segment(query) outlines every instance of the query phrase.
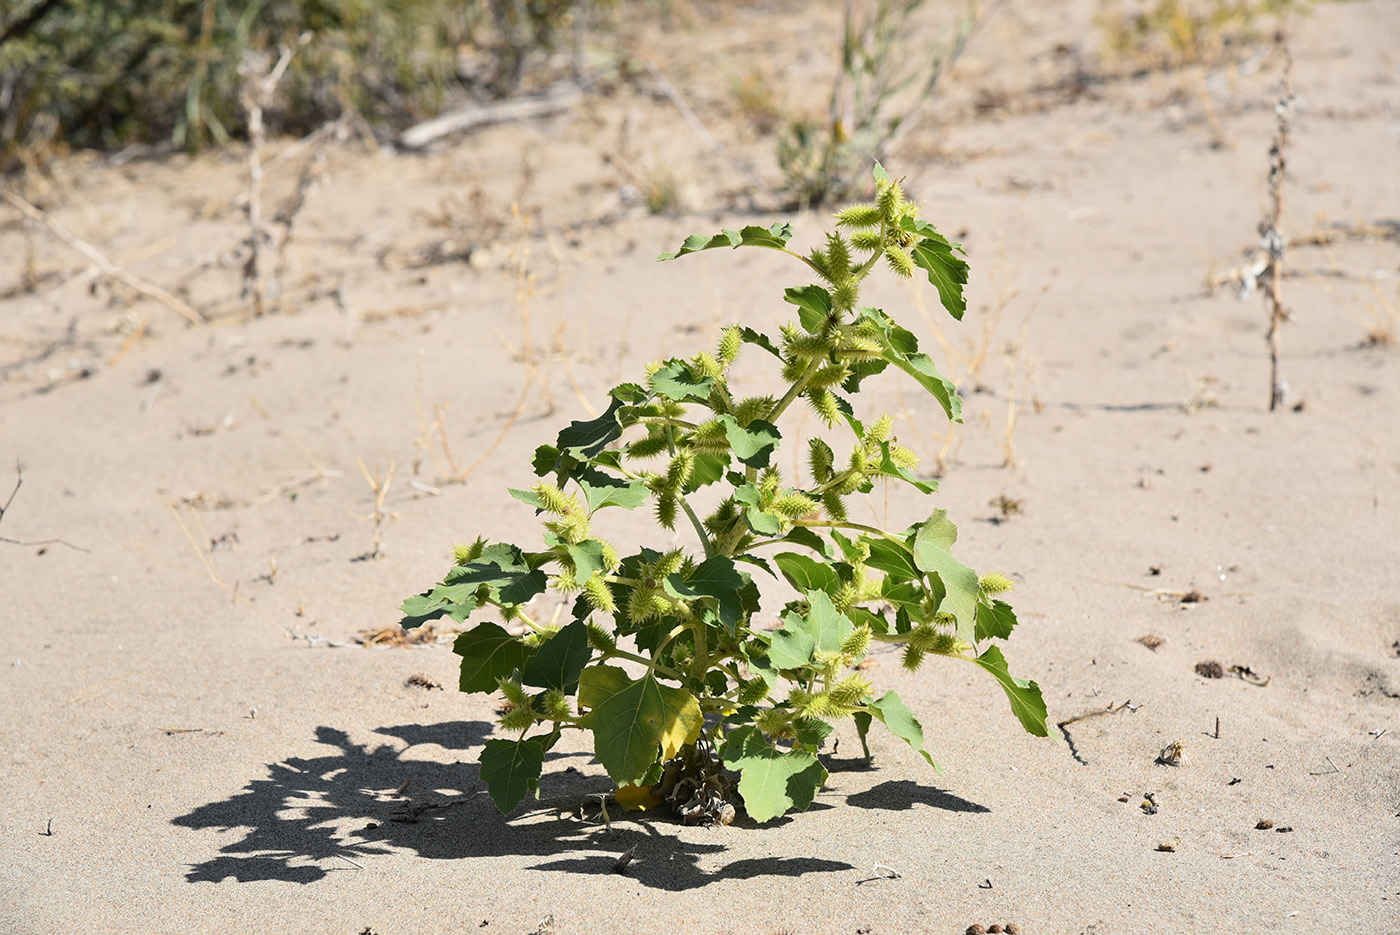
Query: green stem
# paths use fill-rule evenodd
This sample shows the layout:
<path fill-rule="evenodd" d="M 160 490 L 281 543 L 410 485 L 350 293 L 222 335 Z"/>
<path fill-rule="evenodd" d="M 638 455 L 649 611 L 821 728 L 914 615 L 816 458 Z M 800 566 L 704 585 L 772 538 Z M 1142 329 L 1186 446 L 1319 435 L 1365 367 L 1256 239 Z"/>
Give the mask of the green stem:
<path fill-rule="evenodd" d="M 799 520 L 794 522 L 794 526 L 809 528 L 833 528 L 857 530 L 877 535 L 902 547 L 906 551 L 913 553 L 911 547 L 901 538 L 876 527 L 864 524 L 847 522 L 811 520 Z"/>
<path fill-rule="evenodd" d="M 685 683 L 685 676 L 672 668 L 659 664 L 655 659 L 651 659 L 619 649 L 615 649 L 605 654 L 604 659 L 619 658 L 639 663 L 647 666 L 649 671 L 658 673 L 681 683 Z"/>
<path fill-rule="evenodd" d="M 714 553 L 714 546 L 706 532 L 702 523 L 683 495 L 677 493 L 676 498 L 693 526 L 702 545 L 707 558 L 712 557 Z"/>

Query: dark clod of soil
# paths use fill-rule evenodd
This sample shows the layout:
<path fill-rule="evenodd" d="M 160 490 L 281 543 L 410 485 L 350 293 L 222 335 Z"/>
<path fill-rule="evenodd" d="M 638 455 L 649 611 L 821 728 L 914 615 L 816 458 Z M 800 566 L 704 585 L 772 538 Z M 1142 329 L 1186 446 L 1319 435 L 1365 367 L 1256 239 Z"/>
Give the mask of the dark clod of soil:
<path fill-rule="evenodd" d="M 1138 642 L 1154 652 L 1166 642 L 1165 638 L 1155 634 L 1150 633 L 1138 638 Z"/>
<path fill-rule="evenodd" d="M 1207 601 L 1207 597 L 1196 589 L 1192 589 L 1181 596 L 1180 601 L 1183 604 L 1199 603 Z"/>
<path fill-rule="evenodd" d="M 1274 822 L 1269 819 L 1260 819 L 1254 827 L 1258 830 L 1268 830 L 1274 827 Z"/>
<path fill-rule="evenodd" d="M 1225 671 L 1223 665 L 1219 662 L 1215 660 L 1206 660 L 1196 664 L 1195 669 L 1196 673 L 1205 678 L 1218 679 L 1223 677 Z"/>
<path fill-rule="evenodd" d="M 982 925 L 974 923 L 967 928 L 964 935 L 986 935 L 987 931 Z"/>

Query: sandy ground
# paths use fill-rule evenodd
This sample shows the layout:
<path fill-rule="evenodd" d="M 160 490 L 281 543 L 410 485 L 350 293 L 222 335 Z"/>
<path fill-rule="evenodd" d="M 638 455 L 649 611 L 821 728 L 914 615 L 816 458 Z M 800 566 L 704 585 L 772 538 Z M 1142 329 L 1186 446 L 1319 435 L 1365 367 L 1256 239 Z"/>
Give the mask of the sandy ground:
<path fill-rule="evenodd" d="M 788 316 L 780 288 L 805 280 L 776 253 L 709 254 L 662 266 L 651 259 L 687 234 L 789 216 L 704 145 L 647 77 L 609 88 L 553 119 L 486 129 L 420 157 L 332 146 L 287 251 L 286 302 L 260 319 L 237 313 L 241 154 L 113 165 L 74 156 L 25 190 L 70 229 L 134 272 L 221 316 L 204 328 L 99 279 L 41 228 L 4 215 L 0 261 L 0 498 L 24 475 L 0 528 L 4 653 L 0 674 L 0 930 L 18 933 L 688 932 L 941 933 L 1012 921 L 1027 933 L 1400 931 L 1400 351 L 1366 336 L 1398 330 L 1400 245 L 1381 223 L 1400 219 L 1400 5 L 1381 1 L 1321 5 L 1294 36 L 1296 117 L 1283 227 L 1296 238 L 1335 224 L 1374 232 L 1292 252 L 1283 348 L 1289 407 L 1270 415 L 1263 307 L 1204 284 L 1240 261 L 1261 215 L 1278 57 L 1212 72 L 1210 89 L 1228 144 L 1217 149 L 1188 75 L 1156 71 L 1065 91 L 1075 61 L 1098 48 L 1091 3 L 1005 4 L 969 48 L 926 122 L 890 160 L 936 224 L 965 242 L 973 266 L 968 321 L 937 324 L 969 415 L 950 437 L 937 413 L 887 382 L 872 401 L 900 413 L 899 435 L 944 470 L 938 500 L 960 524 L 963 560 L 1014 575 L 1022 626 L 1006 650 L 1015 670 L 1043 684 L 1053 721 L 1132 702 L 1047 741 L 1021 734 L 992 680 L 930 665 L 911 676 L 889 655 L 870 673 L 920 712 L 941 776 L 883 734 L 866 770 L 847 727 L 813 808 L 758 828 L 686 829 L 662 818 L 579 821 L 571 806 L 609 783 L 584 746 L 564 746 L 547 761 L 541 799 L 502 819 L 485 794 L 475 759 L 495 717 L 489 699 L 452 692 L 456 659 L 445 645 L 368 649 L 353 638 L 396 621 L 397 602 L 441 576 L 454 540 L 534 536 L 531 514 L 504 490 L 528 482 L 528 453 L 653 357 L 694 352 L 733 319 L 773 328 Z M 669 34 L 636 27 L 627 47 L 665 69 L 731 156 L 774 182 L 773 142 L 737 114 L 729 79 L 758 59 L 793 107 L 822 82 L 837 12 L 777 5 L 711 19 L 704 6 Z M 929 286 L 874 296 L 936 350 Z M 681 181 L 681 214 L 650 217 L 634 190 L 663 168 Z M 358 461 L 372 474 L 395 467 L 373 559 L 375 503 Z M 1196 674 L 1204 660 L 1247 668 L 1268 684 Z M 923 515 L 927 505 L 873 497 L 873 516 Z M 297 176 L 296 159 L 272 173 L 269 204 L 283 197 Z M 796 214 L 800 243 L 815 243 L 824 219 Z M 1182 766 L 1153 762 L 1170 741 L 1184 745 Z M 636 847 L 625 876 L 611 872 L 617 855 Z"/>

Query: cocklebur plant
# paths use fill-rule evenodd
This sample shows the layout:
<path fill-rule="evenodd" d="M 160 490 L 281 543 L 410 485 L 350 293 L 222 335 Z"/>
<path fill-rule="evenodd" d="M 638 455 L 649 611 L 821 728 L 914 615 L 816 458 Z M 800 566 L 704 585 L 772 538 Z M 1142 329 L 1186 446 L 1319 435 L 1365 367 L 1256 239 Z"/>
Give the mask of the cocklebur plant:
<path fill-rule="evenodd" d="M 957 529 L 941 508 L 903 529 L 888 531 L 850 519 L 848 500 L 882 482 L 900 482 L 931 495 L 935 485 L 913 473 L 918 458 L 896 439 L 889 414 L 862 421 L 851 402 L 866 381 L 890 369 L 931 393 L 950 420 L 959 420 L 960 397 L 911 335 L 882 310 L 858 305 L 863 281 L 880 267 L 906 279 L 922 269 L 955 319 L 963 315 L 967 265 L 877 163 L 877 199 L 840 210 L 823 246 L 803 255 L 788 249 L 788 223 L 689 238 L 663 261 L 718 247 L 765 247 L 798 258 L 816 281 L 785 291 L 798 316 L 774 338 L 741 324 L 723 330 L 716 349 L 649 365 L 644 381 L 615 386 L 602 416 L 571 424 L 532 458 L 537 484 L 510 493 L 534 508 L 543 526 L 542 548 L 478 541 L 455 549 L 455 565 L 438 586 L 403 603 L 405 628 L 445 615 L 462 624 L 479 612 L 492 613 L 456 638 L 462 691 L 501 694 L 500 732 L 481 752 L 481 774 L 497 807 L 506 814 L 538 787 L 545 755 L 568 729 L 592 733 L 593 750 L 627 808 L 669 804 L 690 822 L 729 821 L 735 787 L 749 816 L 759 823 L 808 806 L 828 775 L 816 754 L 838 721 L 852 720 L 862 746 L 877 719 L 932 764 L 919 721 L 894 691 L 878 692 L 857 664 L 878 644 L 896 644 L 910 672 L 934 655 L 972 663 L 999 681 L 1025 730 L 1047 737 L 1046 709 L 1037 683 L 1013 677 L 999 647 L 1017 622 L 1003 595 L 1013 584 L 1004 574 L 979 574 L 953 557 Z M 690 547 L 621 549 L 594 529 L 597 513 L 610 508 L 633 510 L 649 504 L 668 542 L 682 535 Z M 731 366 L 744 348 L 771 356 L 787 390 L 779 397 L 738 395 L 728 380 Z M 784 419 L 799 404 L 816 411 L 827 433 L 806 439 L 806 473 L 792 477 L 778 467 Z M 757 581 L 782 576 L 795 591 L 776 630 L 762 627 L 764 598 Z M 547 591 L 573 600 L 569 622 L 556 626 L 532 618 L 526 605 Z"/>

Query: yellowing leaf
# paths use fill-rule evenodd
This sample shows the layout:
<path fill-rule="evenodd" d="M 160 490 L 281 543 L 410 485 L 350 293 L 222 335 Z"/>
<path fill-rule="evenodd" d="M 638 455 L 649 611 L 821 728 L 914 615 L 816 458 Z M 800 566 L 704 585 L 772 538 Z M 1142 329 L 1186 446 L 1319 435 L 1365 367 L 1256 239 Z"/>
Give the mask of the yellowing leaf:
<path fill-rule="evenodd" d="M 650 787 L 642 787 L 631 783 L 618 788 L 616 795 L 616 801 L 624 810 L 633 811 L 639 810 L 644 811 L 649 810 L 661 804 L 663 800 L 653 795 Z"/>

